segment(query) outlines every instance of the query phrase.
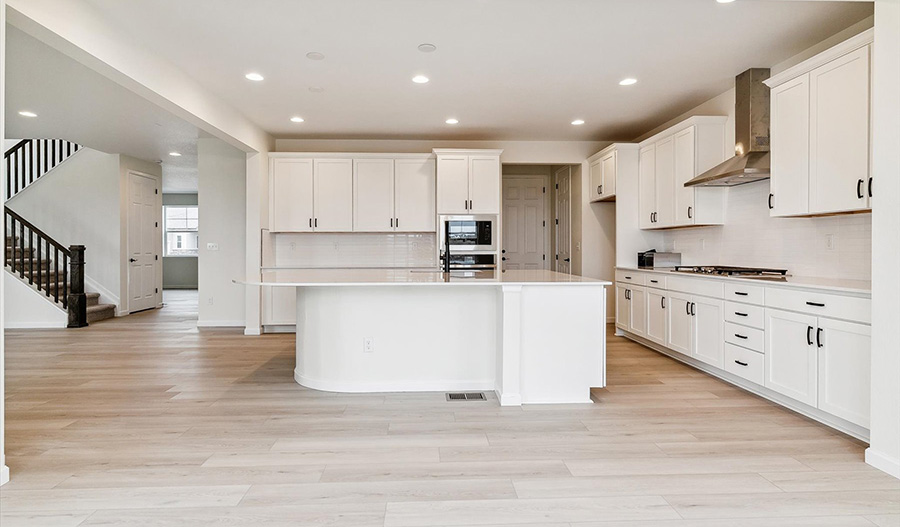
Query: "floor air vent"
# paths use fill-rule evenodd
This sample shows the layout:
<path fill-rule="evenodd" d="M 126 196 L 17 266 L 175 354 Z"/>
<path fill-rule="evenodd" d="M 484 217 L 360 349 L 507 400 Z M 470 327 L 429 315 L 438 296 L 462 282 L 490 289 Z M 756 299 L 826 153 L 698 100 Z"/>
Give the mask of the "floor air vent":
<path fill-rule="evenodd" d="M 484 393 L 477 392 L 479 393 L 447 393 L 446 397 L 448 401 L 485 401 L 486 399 Z"/>

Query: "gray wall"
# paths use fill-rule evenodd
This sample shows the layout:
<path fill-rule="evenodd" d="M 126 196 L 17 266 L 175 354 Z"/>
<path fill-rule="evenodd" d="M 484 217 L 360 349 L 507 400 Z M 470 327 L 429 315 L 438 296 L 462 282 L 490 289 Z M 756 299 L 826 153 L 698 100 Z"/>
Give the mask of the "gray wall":
<path fill-rule="evenodd" d="M 198 289 L 198 258 L 190 256 L 181 256 L 179 257 L 163 257 L 163 289 Z M 190 194 L 163 194 L 163 205 L 198 205 L 198 197 L 196 193 Z"/>

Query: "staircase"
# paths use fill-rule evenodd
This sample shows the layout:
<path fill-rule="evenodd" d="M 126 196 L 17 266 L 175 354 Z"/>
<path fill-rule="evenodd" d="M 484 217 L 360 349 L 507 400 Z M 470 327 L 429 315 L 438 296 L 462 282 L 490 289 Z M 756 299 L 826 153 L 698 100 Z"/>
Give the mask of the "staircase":
<path fill-rule="evenodd" d="M 64 246 L 11 209 L 4 206 L 4 269 L 68 313 L 68 327 L 83 327 L 91 323 L 115 316 L 115 304 L 100 304 L 100 294 L 84 292 L 84 245 Z M 81 149 L 80 145 L 62 140 L 35 139 L 21 141 L 4 154 L 6 187 L 8 199 L 14 196 Z"/>

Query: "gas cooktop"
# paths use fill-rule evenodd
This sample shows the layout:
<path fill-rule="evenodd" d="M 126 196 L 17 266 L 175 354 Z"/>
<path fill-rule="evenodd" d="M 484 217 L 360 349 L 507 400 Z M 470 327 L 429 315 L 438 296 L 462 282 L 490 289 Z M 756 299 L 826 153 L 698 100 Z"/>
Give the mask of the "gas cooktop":
<path fill-rule="evenodd" d="M 677 272 L 723 276 L 730 276 L 754 278 L 763 278 L 775 280 L 784 279 L 787 274 L 787 270 L 783 269 L 759 268 L 727 266 L 678 266 L 673 270 Z"/>

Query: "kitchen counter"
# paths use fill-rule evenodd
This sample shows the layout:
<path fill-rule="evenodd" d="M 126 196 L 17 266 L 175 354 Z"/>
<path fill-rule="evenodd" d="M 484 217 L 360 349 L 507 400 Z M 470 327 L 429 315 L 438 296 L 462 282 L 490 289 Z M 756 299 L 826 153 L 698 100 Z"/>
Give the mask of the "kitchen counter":
<path fill-rule="evenodd" d="M 447 274 L 435 269 L 266 269 L 259 277 L 234 281 L 245 285 L 280 288 L 295 288 L 296 342 L 295 382 L 309 388 L 333 392 L 495 391 L 502 406 L 517 406 L 522 404 L 590 403 L 590 389 L 606 386 L 606 288 L 611 282 L 540 270 L 469 272 L 455 271 Z"/>
<path fill-rule="evenodd" d="M 681 272 L 675 271 L 671 268 L 658 268 L 648 269 L 633 267 L 616 267 L 619 270 L 669 275 L 692 278 L 748 283 L 769 287 L 779 287 L 810 290 L 822 290 L 840 293 L 848 293 L 858 295 L 871 295 L 871 281 L 847 279 L 833 279 L 795 276 L 787 275 L 784 280 L 778 279 L 727 276 Z"/>

